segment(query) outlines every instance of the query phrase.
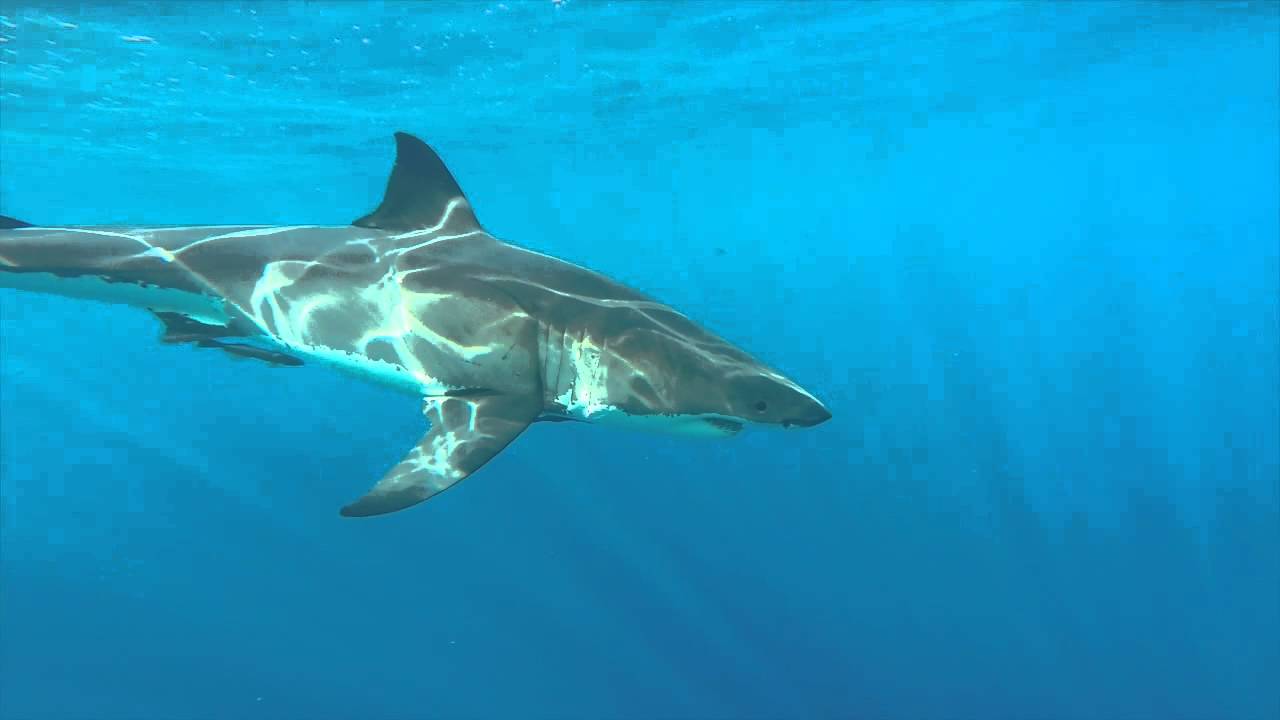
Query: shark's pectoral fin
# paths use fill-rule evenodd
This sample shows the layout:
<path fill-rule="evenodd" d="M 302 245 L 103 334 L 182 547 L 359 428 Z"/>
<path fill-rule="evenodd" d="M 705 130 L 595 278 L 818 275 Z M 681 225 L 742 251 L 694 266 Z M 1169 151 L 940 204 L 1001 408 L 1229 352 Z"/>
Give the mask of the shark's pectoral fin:
<path fill-rule="evenodd" d="M 428 398 L 426 405 L 426 414 L 432 426 L 422 440 L 363 497 L 342 509 L 340 514 L 350 517 L 370 516 L 394 512 L 424 501 L 447 489 L 482 466 L 504 448 L 535 420 L 541 410 L 541 404 L 537 396 L 491 394 Z"/>

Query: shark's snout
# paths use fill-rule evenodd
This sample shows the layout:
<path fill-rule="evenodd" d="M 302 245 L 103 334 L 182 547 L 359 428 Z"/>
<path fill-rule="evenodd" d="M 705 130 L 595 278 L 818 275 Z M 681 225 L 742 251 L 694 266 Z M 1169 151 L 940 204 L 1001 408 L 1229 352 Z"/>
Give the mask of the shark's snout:
<path fill-rule="evenodd" d="M 800 413 L 792 415 L 782 421 L 782 425 L 787 428 L 794 427 L 812 427 L 831 419 L 832 415 L 828 409 L 816 400 L 804 407 Z"/>
<path fill-rule="evenodd" d="M 768 368 L 763 368 L 754 374 L 744 374 L 729 381 L 733 393 L 731 410 L 722 414 L 742 418 L 753 423 L 785 428 L 813 427 L 830 419 L 833 415 L 816 397 L 791 380 Z"/>

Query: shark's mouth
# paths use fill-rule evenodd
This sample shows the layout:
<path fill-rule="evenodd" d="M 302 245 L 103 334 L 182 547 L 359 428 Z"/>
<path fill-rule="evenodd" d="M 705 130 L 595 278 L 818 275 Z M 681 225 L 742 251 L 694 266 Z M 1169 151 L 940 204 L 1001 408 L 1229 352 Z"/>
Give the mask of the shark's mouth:
<path fill-rule="evenodd" d="M 726 435 L 735 435 L 743 430 L 744 425 L 743 422 L 727 418 L 713 417 L 703 418 L 703 422 L 711 426 L 717 431 Z"/>

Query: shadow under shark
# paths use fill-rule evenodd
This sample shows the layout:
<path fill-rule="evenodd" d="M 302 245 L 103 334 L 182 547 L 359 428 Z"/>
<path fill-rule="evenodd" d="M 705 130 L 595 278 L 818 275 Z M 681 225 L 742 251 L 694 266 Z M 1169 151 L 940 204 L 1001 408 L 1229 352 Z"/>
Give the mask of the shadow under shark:
<path fill-rule="evenodd" d="M 831 417 L 814 395 L 670 307 L 587 269 L 500 241 L 482 228 L 463 192 L 436 153 L 417 137 L 396 133 L 396 160 L 380 207 L 348 226 L 39 227 L 0 216 L 0 286 L 134 305 L 152 311 L 164 325 L 164 342 L 193 344 L 281 365 L 300 365 L 305 357 L 423 397 L 430 430 L 365 496 L 340 510 L 345 516 L 370 516 L 396 511 L 429 499 L 476 471 L 537 420 L 574 420 L 704 436 L 731 436 L 749 424 L 808 428 Z"/>

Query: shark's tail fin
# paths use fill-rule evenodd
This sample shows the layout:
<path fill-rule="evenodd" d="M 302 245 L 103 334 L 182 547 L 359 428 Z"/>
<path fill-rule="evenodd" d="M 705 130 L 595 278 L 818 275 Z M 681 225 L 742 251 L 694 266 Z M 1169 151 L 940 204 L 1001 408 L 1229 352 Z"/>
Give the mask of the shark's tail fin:
<path fill-rule="evenodd" d="M 0 215 L 0 229 L 15 229 L 29 227 L 34 227 L 31 223 L 24 222 L 15 218 Z"/>

